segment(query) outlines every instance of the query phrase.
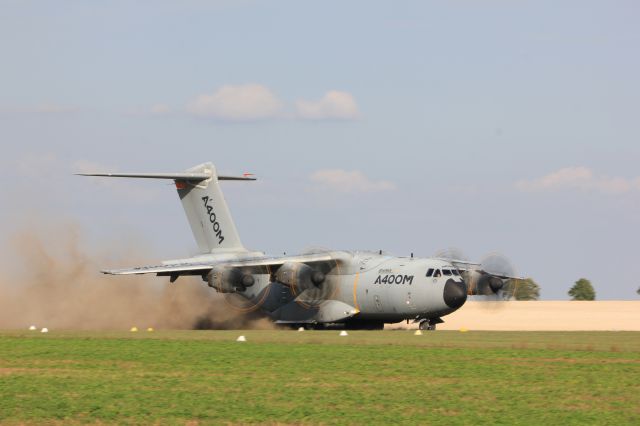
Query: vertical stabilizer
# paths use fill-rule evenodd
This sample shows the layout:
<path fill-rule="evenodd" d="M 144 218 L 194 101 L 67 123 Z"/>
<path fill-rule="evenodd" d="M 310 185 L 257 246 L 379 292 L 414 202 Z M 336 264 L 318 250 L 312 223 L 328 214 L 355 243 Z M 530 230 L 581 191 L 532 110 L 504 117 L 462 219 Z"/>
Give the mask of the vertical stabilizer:
<path fill-rule="evenodd" d="M 179 173 L 79 173 L 79 175 L 90 176 L 159 179 L 170 179 L 174 180 L 192 231 L 201 252 L 206 253 L 247 251 L 242 244 L 223 195 L 219 185 L 219 180 L 251 181 L 255 179 L 246 174 L 240 177 L 226 176 L 218 176 L 214 165 L 208 162 Z"/>
<path fill-rule="evenodd" d="M 220 187 L 215 167 L 212 163 L 205 163 L 186 170 L 186 173 L 201 174 L 207 174 L 208 178 L 200 181 L 175 179 L 176 187 L 192 231 L 201 252 L 206 253 L 229 251 L 246 251 L 241 241 Z"/>

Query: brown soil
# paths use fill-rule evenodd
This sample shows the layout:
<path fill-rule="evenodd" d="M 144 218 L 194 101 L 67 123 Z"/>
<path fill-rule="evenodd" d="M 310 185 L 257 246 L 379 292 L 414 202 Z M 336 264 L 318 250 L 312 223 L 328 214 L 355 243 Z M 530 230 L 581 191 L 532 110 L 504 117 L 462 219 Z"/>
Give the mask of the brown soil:
<path fill-rule="evenodd" d="M 443 318 L 446 323 L 437 325 L 439 330 L 458 330 L 462 329 L 475 330 L 526 331 L 640 331 L 640 301 L 514 301 L 497 303 L 469 301 L 459 310 Z M 403 323 L 388 328 L 417 328 L 416 324 L 407 325 Z"/>

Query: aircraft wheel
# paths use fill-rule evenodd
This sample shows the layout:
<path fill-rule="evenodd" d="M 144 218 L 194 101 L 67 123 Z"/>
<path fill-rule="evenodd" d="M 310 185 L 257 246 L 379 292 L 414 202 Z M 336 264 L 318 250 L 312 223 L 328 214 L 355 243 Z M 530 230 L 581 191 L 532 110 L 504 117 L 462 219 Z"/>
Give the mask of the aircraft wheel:
<path fill-rule="evenodd" d="M 428 320 L 424 320 L 419 323 L 419 329 L 421 330 L 432 331 L 436 330 L 436 324 L 430 324 L 432 323 Z"/>

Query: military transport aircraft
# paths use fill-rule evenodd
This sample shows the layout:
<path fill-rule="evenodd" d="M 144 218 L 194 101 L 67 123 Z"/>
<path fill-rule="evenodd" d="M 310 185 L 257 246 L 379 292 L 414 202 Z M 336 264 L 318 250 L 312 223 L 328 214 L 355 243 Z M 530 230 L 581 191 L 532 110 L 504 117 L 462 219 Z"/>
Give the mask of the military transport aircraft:
<path fill-rule="evenodd" d="M 268 256 L 261 252 L 249 251 L 242 244 L 218 181 L 254 181 L 250 174 L 238 177 L 218 176 L 213 163 L 204 163 L 179 173 L 80 173 L 87 176 L 163 179 L 173 180 L 201 254 L 190 258 L 164 261 L 161 265 L 101 271 L 113 275 L 154 274 L 169 277 L 172 284 L 181 276 L 190 275 L 199 276 L 216 291 L 244 302 L 240 306 L 234 301 L 231 305 L 244 311 L 260 310 L 276 323 L 295 327 L 318 328 L 379 329 L 386 323 L 394 323 L 406 320 L 419 323 L 420 329 L 435 330 L 436 324 L 443 322 L 441 318 L 457 310 L 465 303 L 468 295 L 498 295 L 512 276 L 486 272 L 481 265 L 454 259 L 394 257 L 382 252 L 336 251 L 316 251 L 293 256 Z"/>

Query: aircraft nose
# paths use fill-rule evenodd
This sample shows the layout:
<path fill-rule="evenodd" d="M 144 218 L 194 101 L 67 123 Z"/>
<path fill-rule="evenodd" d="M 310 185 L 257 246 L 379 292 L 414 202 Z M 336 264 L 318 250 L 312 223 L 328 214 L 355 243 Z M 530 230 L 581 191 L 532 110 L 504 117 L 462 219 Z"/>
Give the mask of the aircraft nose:
<path fill-rule="evenodd" d="M 456 309 L 462 306 L 465 302 L 467 298 L 467 288 L 465 282 L 459 282 L 449 279 L 446 283 L 444 287 L 444 292 L 443 294 L 446 305 L 453 309 Z"/>

